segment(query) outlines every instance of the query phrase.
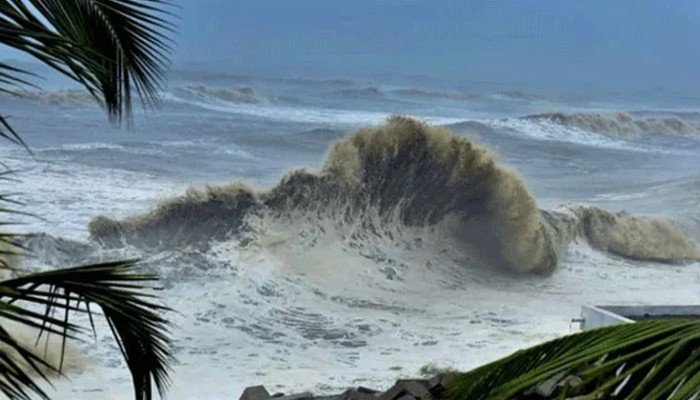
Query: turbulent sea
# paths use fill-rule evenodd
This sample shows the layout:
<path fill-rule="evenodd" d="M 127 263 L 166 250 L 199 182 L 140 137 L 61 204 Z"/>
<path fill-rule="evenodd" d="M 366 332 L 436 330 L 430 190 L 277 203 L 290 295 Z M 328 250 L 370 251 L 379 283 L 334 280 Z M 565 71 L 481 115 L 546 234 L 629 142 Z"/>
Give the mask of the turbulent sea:
<path fill-rule="evenodd" d="M 135 113 L 133 130 L 110 128 L 101 110 L 82 93 L 70 90 L 24 93 L 24 98 L 0 97 L 0 108 L 33 149 L 33 156 L 15 145 L 0 144 L 0 160 L 17 171 L 11 192 L 20 192 L 27 210 L 44 218 L 26 220 L 25 230 L 42 234 L 28 241 L 36 257 L 25 261 L 26 268 L 43 269 L 124 257 L 143 258 L 143 268 L 162 277 L 164 303 L 178 311 L 171 314 L 176 357 L 170 399 L 235 399 L 247 385 L 263 384 L 275 392 L 314 391 L 322 394 L 357 385 L 384 388 L 399 377 L 414 377 L 435 368 L 469 369 L 527 346 L 576 330 L 569 325 L 583 304 L 700 304 L 700 108 L 682 99 L 601 101 L 542 97 L 518 91 L 486 90 L 460 91 L 445 85 L 359 82 L 355 80 L 268 78 L 190 72 L 173 79 L 158 110 Z M 116 346 L 103 328 L 98 338 L 78 345 L 69 381 L 57 381 L 55 398 L 118 399 L 130 395 L 130 381 Z"/>

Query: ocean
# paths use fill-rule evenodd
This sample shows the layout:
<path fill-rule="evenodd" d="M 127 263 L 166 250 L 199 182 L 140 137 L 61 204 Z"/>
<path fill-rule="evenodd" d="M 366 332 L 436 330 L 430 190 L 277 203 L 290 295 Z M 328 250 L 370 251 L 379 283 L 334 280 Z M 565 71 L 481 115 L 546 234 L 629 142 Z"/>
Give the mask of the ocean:
<path fill-rule="evenodd" d="M 700 304 L 700 102 L 665 94 L 595 98 L 536 95 L 489 83 L 458 84 L 420 79 L 361 79 L 285 78 L 182 71 L 172 77 L 156 110 L 135 110 L 132 129 L 113 128 L 87 95 L 67 88 L 25 93 L 24 98 L 0 96 L 0 108 L 34 152 L 0 142 L 0 160 L 15 171 L 16 182 L 3 184 L 3 191 L 20 192 L 25 209 L 43 218 L 26 218 L 24 230 L 42 234 L 28 241 L 36 257 L 23 261 L 26 268 L 41 270 L 99 260 L 139 257 L 145 270 L 159 274 L 162 302 L 176 311 L 169 315 L 175 348 L 170 399 L 236 399 L 247 385 L 264 384 L 271 392 L 335 392 L 351 386 L 386 388 L 396 379 L 447 368 L 470 369 L 519 349 L 577 330 L 571 323 L 583 304 Z M 54 398 L 122 399 L 131 394 L 130 378 L 106 326 L 98 322 L 99 336 L 74 346 L 68 380 L 55 381 Z"/>

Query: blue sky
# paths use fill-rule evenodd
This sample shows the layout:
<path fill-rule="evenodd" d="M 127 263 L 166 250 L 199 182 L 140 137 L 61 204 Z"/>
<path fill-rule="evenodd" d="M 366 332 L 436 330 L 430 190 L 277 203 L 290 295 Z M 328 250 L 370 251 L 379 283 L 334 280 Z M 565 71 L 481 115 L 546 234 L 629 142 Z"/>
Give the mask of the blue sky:
<path fill-rule="evenodd" d="M 312 0 L 179 0 L 181 17 L 176 64 L 192 62 L 240 72 L 339 75 L 423 74 L 451 79 L 505 81 L 543 87 L 592 86 L 616 89 L 643 89 L 659 87 L 684 91 L 700 89 L 700 0 L 682 0 L 518 0 L 378 0 L 374 1 Z"/>

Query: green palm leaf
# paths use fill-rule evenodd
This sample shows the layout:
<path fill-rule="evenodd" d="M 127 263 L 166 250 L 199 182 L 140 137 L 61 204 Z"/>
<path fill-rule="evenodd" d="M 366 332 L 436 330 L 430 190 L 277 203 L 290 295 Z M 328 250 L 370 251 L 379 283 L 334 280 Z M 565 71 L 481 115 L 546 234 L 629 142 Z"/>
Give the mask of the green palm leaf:
<path fill-rule="evenodd" d="M 619 325 L 585 332 L 565 337 L 528 349 L 517 352 L 510 356 L 461 375 L 449 390 L 447 397 L 452 400 L 551 398 L 602 399 L 613 398 L 636 399 L 668 399 L 691 400 L 700 397 L 700 320 L 662 320 Z M 548 385 L 552 393 L 547 397 L 537 393 Z"/>
<path fill-rule="evenodd" d="M 53 366 L 18 341 L 0 324 L 0 392 L 11 399 L 27 400 L 37 395 L 44 400 L 49 397 L 34 380 L 32 373 L 46 379 L 46 371 L 61 372 L 66 339 L 77 339 L 84 330 L 69 321 L 74 313 L 87 314 L 94 332 L 92 305 L 100 308 L 121 350 L 132 377 L 136 400 L 147 400 L 153 397 L 154 386 L 161 395 L 167 386 L 171 348 L 165 319 L 161 316 L 168 309 L 155 303 L 146 286 L 155 277 L 134 273 L 134 261 L 123 261 L 58 270 L 25 276 L 0 282 L 0 317 L 39 330 L 39 339 L 57 335 L 62 341 L 60 362 Z M 83 85 L 106 110 L 110 119 L 121 123 L 125 117 L 130 120 L 133 96 L 137 96 L 146 107 L 155 103 L 170 52 L 170 39 L 165 35 L 172 31 L 169 15 L 162 6 L 169 4 L 169 0 L 0 0 L 0 46 L 5 45 L 23 52 Z M 16 89 L 31 85 L 32 73 L 5 63 L 0 63 L 0 92 L 14 94 Z M 0 230 L 0 269 L 11 269 L 13 257 L 27 253 L 18 239 L 21 235 Z M 26 214 L 16 208 L 23 206 L 10 195 L 0 195 L 0 226 L 16 225 L 15 216 Z M 0 113 L 0 136 L 29 149 L 9 123 L 8 118 Z M 7 180 L 11 171 L 0 172 L 0 180 Z"/>
<path fill-rule="evenodd" d="M 8 232 L 0 229 L 0 270 L 7 270 L 14 269 L 11 261 L 15 258 L 20 256 L 22 250 L 25 250 L 18 240 L 24 235 L 18 233 Z M 5 193 L 0 193 L 0 215 L 4 215 L 7 218 L 0 218 L 0 226 L 4 227 L 11 226 L 20 225 L 20 221 L 12 221 L 11 218 L 19 216 L 27 216 L 28 214 L 17 209 L 22 203 L 14 199 L 13 194 Z M 14 171 L 10 170 L 6 170 L 0 173 L 0 181 L 14 181 L 10 176 Z"/>
<path fill-rule="evenodd" d="M 82 84 L 106 109 L 110 117 L 119 122 L 131 112 L 133 91 L 147 105 L 154 104 L 167 64 L 167 56 L 171 50 L 170 40 L 167 35 L 173 28 L 161 6 L 169 4 L 169 0 L 0 0 L 0 43 L 26 53 Z M 25 80 L 16 75 L 25 71 L 0 63 L 0 86 L 23 84 Z"/>
<path fill-rule="evenodd" d="M 74 313 L 87 314 L 94 332 L 92 305 L 98 307 L 107 321 L 130 371 L 137 400 L 152 400 L 154 386 L 162 397 L 168 381 L 168 363 L 171 358 L 171 346 L 164 314 L 169 309 L 154 302 L 152 295 L 146 293 L 148 283 L 155 280 L 154 276 L 135 273 L 133 269 L 136 261 L 120 261 L 51 271 L 0 281 L 0 318 L 39 330 L 37 342 L 43 337 L 48 346 L 50 335 L 57 335 L 62 338 L 61 359 L 58 365 L 51 365 L 28 348 L 16 341 L 12 333 L 0 326 L 0 392 L 11 399 L 30 400 L 33 393 L 43 399 L 49 399 L 48 395 L 33 381 L 32 373 L 48 381 L 45 371 L 61 373 L 66 339 L 77 339 L 84 330 L 70 322 L 70 316 Z M 0 269 L 14 269 L 12 259 L 30 251 L 19 240 L 22 235 L 0 230 Z M 0 194 L 0 214 L 6 214 L 6 221 L 16 216 L 29 215 L 15 208 L 22 205 L 12 195 Z M 0 174 L 0 180 L 10 180 L 12 170 Z M 0 222 L 0 225 L 13 225 L 13 222 Z M 37 307 L 43 308 L 43 312 L 36 311 Z"/>
<path fill-rule="evenodd" d="M 39 273 L 0 282 L 0 316 L 40 330 L 40 337 L 58 333 L 63 339 L 64 346 L 66 338 L 74 338 L 83 330 L 69 322 L 70 313 L 86 313 L 92 325 L 93 313 L 88 305 L 96 305 L 100 308 L 112 331 L 132 376 L 136 400 L 152 399 L 154 386 L 162 396 L 168 382 L 168 363 L 171 358 L 171 347 L 166 320 L 161 315 L 169 309 L 154 302 L 153 297 L 145 292 L 147 283 L 155 280 L 155 276 L 133 273 L 134 260 L 83 266 Z M 45 394 L 32 385 L 18 385 L 26 396 L 28 389 L 47 399 Z M 27 303 L 44 307 L 44 313 L 28 311 Z M 0 381 L 7 380 L 7 372 L 19 369 L 13 368 L 5 371 L 0 369 Z M 24 361 L 33 361 L 36 366 L 45 365 L 35 358 L 27 356 Z M 13 397 L 11 392 L 4 391 L 1 383 L 0 390 L 11 398 L 25 399 L 25 397 Z M 63 363 L 63 356 L 58 366 L 51 366 L 51 370 L 60 371 Z M 15 303 L 25 303 L 23 307 L 14 306 Z M 61 314 L 61 318 L 53 317 L 54 313 Z"/>

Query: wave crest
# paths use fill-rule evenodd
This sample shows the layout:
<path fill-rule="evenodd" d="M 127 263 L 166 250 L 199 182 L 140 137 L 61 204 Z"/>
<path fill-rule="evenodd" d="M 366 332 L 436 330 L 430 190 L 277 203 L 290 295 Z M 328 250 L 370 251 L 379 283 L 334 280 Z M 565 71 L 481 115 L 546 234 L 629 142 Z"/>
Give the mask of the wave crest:
<path fill-rule="evenodd" d="M 530 115 L 522 118 L 528 120 L 545 121 L 568 127 L 572 127 L 596 133 L 621 137 L 632 137 L 642 135 L 694 135 L 700 133 L 700 126 L 694 123 L 684 121 L 676 116 L 659 116 L 635 117 L 625 112 L 603 113 L 579 113 L 552 112 L 540 114 Z"/>
<path fill-rule="evenodd" d="M 108 245 L 132 244 L 145 247 L 174 246 L 226 239 L 244 233 L 254 217 L 268 218 L 288 226 L 314 227 L 320 232 L 330 225 L 342 240 L 366 240 L 370 237 L 396 242 L 407 228 L 441 237 L 450 249 L 457 251 L 468 259 L 509 271 L 546 274 L 553 272 L 566 245 L 580 235 L 598 248 L 631 258 L 664 261 L 700 258 L 695 244 L 669 225 L 659 220 L 644 220 L 621 214 L 613 214 L 590 207 L 570 207 L 564 210 L 540 211 L 534 198 L 516 172 L 498 165 L 489 151 L 440 127 L 435 127 L 404 117 L 392 117 L 380 127 L 362 129 L 334 144 L 320 173 L 299 170 L 289 173 L 278 185 L 268 191 L 256 191 L 239 184 L 188 191 L 185 195 L 165 202 L 149 213 L 122 221 L 98 217 L 89 224 L 91 238 Z"/>
<path fill-rule="evenodd" d="M 359 99 L 380 99 L 385 97 L 385 94 L 383 90 L 377 87 L 373 86 L 369 86 L 361 88 L 349 88 L 337 90 L 332 92 L 332 94 L 337 95 L 343 97 Z"/>
<path fill-rule="evenodd" d="M 265 97 L 261 95 L 252 88 L 248 87 L 219 88 L 203 86 L 190 86 L 174 89 L 174 94 L 185 98 L 206 99 L 215 99 L 233 103 L 254 104 L 260 104 L 268 101 Z"/>
<path fill-rule="evenodd" d="M 31 101 L 44 103 L 61 107 L 83 107 L 96 106 L 100 104 L 99 101 L 88 92 L 84 90 L 72 89 L 68 89 L 64 90 L 51 91 L 35 90 L 18 90 L 14 92 L 17 97 Z M 8 95 L 0 93 L 0 95 Z"/>
<path fill-rule="evenodd" d="M 546 212 L 548 221 L 558 232 L 560 237 L 565 241 L 571 241 L 578 237 L 582 237 L 595 248 L 617 255 L 636 260 L 675 263 L 700 260 L 700 249 L 694 241 L 686 236 L 677 228 L 672 225 L 666 220 L 657 217 L 643 216 L 635 216 L 623 211 L 615 213 L 603 210 L 595 207 L 579 205 L 568 205 L 551 212 Z"/>
<path fill-rule="evenodd" d="M 465 100 L 472 100 L 480 98 L 481 96 L 477 94 L 465 92 L 451 92 L 428 90 L 417 88 L 410 88 L 406 89 L 398 89 L 390 92 L 399 96 L 412 97 L 422 99 L 433 99 L 454 100 L 458 101 Z"/>

